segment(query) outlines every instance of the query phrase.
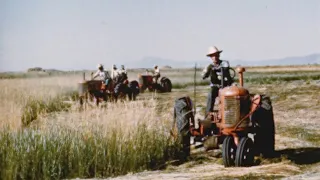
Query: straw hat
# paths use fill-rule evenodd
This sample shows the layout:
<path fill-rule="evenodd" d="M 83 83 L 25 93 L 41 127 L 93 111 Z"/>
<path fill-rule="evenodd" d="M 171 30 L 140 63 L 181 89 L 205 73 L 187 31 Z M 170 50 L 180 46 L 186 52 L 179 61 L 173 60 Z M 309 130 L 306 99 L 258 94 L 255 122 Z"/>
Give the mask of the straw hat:
<path fill-rule="evenodd" d="M 208 56 L 218 53 L 221 53 L 222 51 L 223 50 L 219 50 L 216 46 L 210 46 L 208 49 L 207 57 Z"/>

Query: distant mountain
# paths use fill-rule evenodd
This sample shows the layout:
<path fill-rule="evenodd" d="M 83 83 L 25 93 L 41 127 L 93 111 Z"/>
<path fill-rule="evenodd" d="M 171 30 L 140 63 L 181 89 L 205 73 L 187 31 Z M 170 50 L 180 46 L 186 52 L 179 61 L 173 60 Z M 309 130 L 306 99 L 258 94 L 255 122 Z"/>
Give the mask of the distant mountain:
<path fill-rule="evenodd" d="M 316 64 L 320 64 L 320 53 L 316 54 L 313 54 L 305 56 L 289 57 L 276 59 L 258 60 L 229 60 L 230 64 L 233 66 L 239 65 L 248 66 L 264 66 L 271 65 L 269 66 L 280 65 L 299 65 Z M 130 63 L 126 63 L 128 68 L 151 68 L 156 64 L 161 67 L 162 66 L 170 66 L 174 68 L 181 68 L 194 67 L 194 66 L 196 62 L 199 67 L 204 66 L 209 63 L 211 63 L 209 59 L 205 60 L 201 60 L 189 61 L 188 62 L 184 61 L 179 61 L 175 60 L 156 57 L 146 57 L 142 59 L 141 60 Z"/>
<path fill-rule="evenodd" d="M 170 59 L 161 58 L 157 57 L 146 57 L 138 61 L 133 62 L 125 63 L 128 68 L 153 68 L 154 65 L 158 65 L 160 67 L 166 66 L 170 66 L 174 68 L 189 67 L 195 66 L 194 65 L 194 63 L 190 62 L 183 62 Z"/>
<path fill-rule="evenodd" d="M 233 64 L 238 64 L 250 66 L 264 66 L 271 65 L 269 66 L 280 65 L 299 65 L 316 64 L 320 64 L 320 54 L 313 54 L 305 56 L 289 57 L 277 59 L 261 60 L 251 61 L 235 60 L 229 61 Z"/>

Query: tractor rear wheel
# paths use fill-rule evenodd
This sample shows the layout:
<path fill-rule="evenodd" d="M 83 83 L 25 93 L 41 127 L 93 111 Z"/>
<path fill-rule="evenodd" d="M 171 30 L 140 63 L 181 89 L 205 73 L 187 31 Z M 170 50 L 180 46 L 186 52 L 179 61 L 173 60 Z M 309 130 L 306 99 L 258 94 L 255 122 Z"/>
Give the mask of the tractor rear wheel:
<path fill-rule="evenodd" d="M 163 92 L 171 92 L 172 88 L 172 84 L 170 80 L 168 78 L 164 78 L 161 80 L 161 84 Z"/>
<path fill-rule="evenodd" d="M 253 143 L 251 139 L 247 137 L 242 137 L 240 141 L 236 151 L 235 165 L 238 167 L 249 166 L 253 164 L 254 156 L 253 147 Z"/>
<path fill-rule="evenodd" d="M 190 119 L 193 115 L 191 110 L 190 103 L 191 100 L 187 97 L 183 97 L 176 100 L 175 103 L 174 111 L 175 125 L 178 131 L 178 136 L 179 142 L 182 146 L 182 151 L 183 152 L 179 153 L 180 159 L 186 159 L 190 154 L 190 139 L 191 135 L 190 130 Z"/>
<path fill-rule="evenodd" d="M 270 98 L 268 96 L 262 95 L 261 97 L 261 101 L 260 106 L 252 115 L 252 120 L 254 124 L 256 133 L 254 139 L 254 143 L 256 151 L 256 153 L 260 154 L 261 153 L 263 157 L 269 158 L 274 156 L 275 148 L 275 125 L 274 121 L 273 110 Z"/>
<path fill-rule="evenodd" d="M 232 136 L 227 136 L 224 140 L 223 142 L 222 151 L 223 162 L 225 167 L 229 167 L 234 166 L 235 162 L 236 150 L 237 148 L 234 142 L 234 140 Z"/>

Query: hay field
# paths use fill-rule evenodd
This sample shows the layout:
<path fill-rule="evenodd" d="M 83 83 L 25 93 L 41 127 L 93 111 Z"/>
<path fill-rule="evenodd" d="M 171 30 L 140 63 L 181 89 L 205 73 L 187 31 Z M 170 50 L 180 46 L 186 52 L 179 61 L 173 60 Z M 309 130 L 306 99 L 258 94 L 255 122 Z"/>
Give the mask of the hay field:
<path fill-rule="evenodd" d="M 204 108 L 208 89 L 206 81 L 200 79 L 201 69 L 196 72 L 197 93 L 194 99 L 194 69 L 165 70 L 160 74 L 170 78 L 173 83 L 174 88 L 172 93 L 158 94 L 150 93 L 140 94 L 138 101 L 112 104 L 108 104 L 106 108 L 94 108 L 83 111 L 79 111 L 75 105 L 64 104 L 65 100 L 74 99 L 77 83 L 82 77 L 78 74 L 69 74 L 54 76 L 7 79 L 0 80 L 0 143 L 0 179 L 39 179 L 84 178 L 103 178 L 120 176 L 115 179 L 191 179 L 200 178 L 204 179 L 243 178 L 261 178 L 312 177 L 318 174 L 320 167 L 320 134 L 318 130 L 320 126 L 320 115 L 318 110 L 320 106 L 320 72 L 317 66 L 309 68 L 298 68 L 293 71 L 292 67 L 276 69 L 272 71 L 265 68 L 248 68 L 245 74 L 245 86 L 251 92 L 270 94 L 273 102 L 276 125 L 276 146 L 279 156 L 271 160 L 256 158 L 256 166 L 248 168 L 223 168 L 220 151 L 195 153 L 189 161 L 182 164 L 175 164 L 179 147 L 170 137 L 169 132 L 173 118 L 172 114 L 174 99 L 188 94 L 195 101 L 198 108 Z M 130 80 L 137 79 L 138 71 L 130 71 L 129 76 Z M 133 174 L 146 170 L 157 170 Z"/>

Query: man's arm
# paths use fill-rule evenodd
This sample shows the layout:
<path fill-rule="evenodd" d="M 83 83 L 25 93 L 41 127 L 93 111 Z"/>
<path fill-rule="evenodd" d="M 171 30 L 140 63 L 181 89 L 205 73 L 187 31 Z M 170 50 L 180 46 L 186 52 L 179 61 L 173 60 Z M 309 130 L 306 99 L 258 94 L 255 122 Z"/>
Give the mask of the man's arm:
<path fill-rule="evenodd" d="M 212 64 L 208 65 L 205 69 L 204 67 L 202 74 L 202 79 L 205 79 L 209 77 L 212 67 Z"/>
<path fill-rule="evenodd" d="M 92 79 L 94 79 L 99 75 L 99 71 L 98 71 L 93 75 Z"/>

